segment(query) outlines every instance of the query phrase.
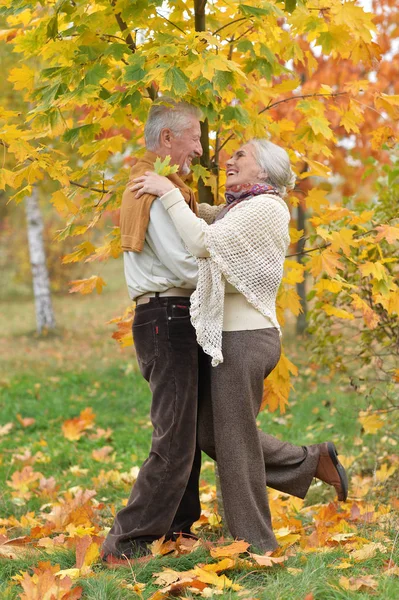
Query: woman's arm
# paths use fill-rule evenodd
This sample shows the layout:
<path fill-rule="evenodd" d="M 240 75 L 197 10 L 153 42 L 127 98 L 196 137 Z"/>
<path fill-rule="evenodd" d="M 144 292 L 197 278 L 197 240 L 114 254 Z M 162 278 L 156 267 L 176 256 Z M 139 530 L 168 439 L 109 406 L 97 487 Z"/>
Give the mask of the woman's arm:
<path fill-rule="evenodd" d="M 209 257 L 209 253 L 205 245 L 204 222 L 193 213 L 187 204 L 178 188 L 176 188 L 161 196 L 160 200 L 168 212 L 179 234 L 183 240 L 188 250 L 195 256 L 201 258 Z"/>
<path fill-rule="evenodd" d="M 184 199 L 178 188 L 176 188 L 170 180 L 153 172 L 147 171 L 144 175 L 135 179 L 134 184 L 129 190 L 136 191 L 136 197 L 138 198 L 144 193 L 149 193 L 159 197 L 170 216 L 180 236 L 183 240 L 189 252 L 195 256 L 203 258 L 210 256 L 204 242 L 203 220 L 198 218 L 191 210 Z"/>

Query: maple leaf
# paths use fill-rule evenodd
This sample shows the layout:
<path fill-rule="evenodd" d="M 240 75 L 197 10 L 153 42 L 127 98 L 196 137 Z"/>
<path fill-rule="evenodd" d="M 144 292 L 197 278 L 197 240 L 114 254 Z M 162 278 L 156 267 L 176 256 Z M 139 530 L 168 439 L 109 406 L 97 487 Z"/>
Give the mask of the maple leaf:
<path fill-rule="evenodd" d="M 288 556 L 282 556 L 278 557 L 276 556 L 272 556 L 273 552 L 266 552 L 265 554 L 261 555 L 250 553 L 249 556 L 259 565 L 265 567 L 272 567 L 278 564 L 284 563 L 288 558 Z"/>
<path fill-rule="evenodd" d="M 171 540 L 165 541 L 165 536 L 162 537 L 154 541 L 150 546 L 151 553 L 155 556 L 162 556 L 170 553 L 174 551 L 176 547 L 176 542 Z"/>
<path fill-rule="evenodd" d="M 370 590 L 376 590 L 378 586 L 378 581 L 371 576 L 356 577 L 348 578 L 342 576 L 339 580 L 339 585 L 343 588 L 349 591 L 361 591 L 370 592 Z"/>
<path fill-rule="evenodd" d="M 28 536 L 21 536 L 17 538 L 9 539 L 4 535 L 0 535 L 0 558 L 7 558 L 12 560 L 16 560 L 21 558 L 27 554 L 32 552 L 32 548 L 28 546 L 29 543 L 32 547 L 32 539 Z"/>
<path fill-rule="evenodd" d="M 211 549 L 210 553 L 213 558 L 237 556 L 242 553 L 247 551 L 250 545 L 250 544 L 242 540 L 240 540 L 228 545 L 215 548 Z"/>
<path fill-rule="evenodd" d="M 93 450 L 91 455 L 93 459 L 99 462 L 110 462 L 111 458 L 109 455 L 114 450 L 113 447 L 109 446 L 105 446 L 97 450 Z"/>
<path fill-rule="evenodd" d="M 207 571 L 200 567 L 195 567 L 193 570 L 196 579 L 203 583 L 209 584 L 214 586 L 218 589 L 231 589 L 238 592 L 241 588 L 240 584 L 235 584 L 235 583 L 224 575 L 219 576 L 216 573 Z"/>
<path fill-rule="evenodd" d="M 399 238 L 399 226 L 380 225 L 375 228 L 378 232 L 377 236 L 375 237 L 375 241 L 378 242 L 384 239 L 390 244 L 394 244 Z"/>
<path fill-rule="evenodd" d="M 94 275 L 89 278 L 85 279 L 71 281 L 72 286 L 69 291 L 69 293 L 77 293 L 88 294 L 96 290 L 99 295 L 102 291 L 102 289 L 106 284 L 102 278 Z"/>
<path fill-rule="evenodd" d="M 366 434 L 375 434 L 380 429 L 384 426 L 384 421 L 382 417 L 376 413 L 374 413 L 367 411 L 360 411 L 358 419 L 362 426 Z"/>
<path fill-rule="evenodd" d="M 338 269 L 342 269 L 342 265 L 339 255 L 331 250 L 328 249 L 323 251 L 319 254 L 313 256 L 309 262 L 310 270 L 313 276 L 316 277 L 323 272 L 327 273 L 330 277 L 334 277 Z"/>
<path fill-rule="evenodd" d="M 21 498 L 28 500 L 31 496 L 31 491 L 37 488 L 39 484 L 39 480 L 44 476 L 39 472 L 35 472 L 31 466 L 25 466 L 21 471 L 17 471 L 13 473 L 10 481 L 7 481 L 7 485 L 14 490 L 13 494 Z"/>
<path fill-rule="evenodd" d="M 59 565 L 53 565 L 49 562 L 39 562 L 38 566 L 32 569 L 34 573 L 31 577 L 26 571 L 15 577 L 23 589 L 23 593 L 19 596 L 21 600 L 43 600 L 47 599 L 66 600 L 80 600 L 83 591 L 81 587 L 73 587 L 73 581 L 68 577 L 60 577 L 56 575 L 59 570 Z"/>
<path fill-rule="evenodd" d="M 82 410 L 79 416 L 65 421 L 62 425 L 62 431 L 65 438 L 71 441 L 76 441 L 80 439 L 80 438 L 86 430 L 92 428 L 94 423 L 95 415 L 90 407 Z"/>
<path fill-rule="evenodd" d="M 168 154 L 163 161 L 159 157 L 155 160 L 154 167 L 154 171 L 158 174 L 162 176 L 167 176 L 174 173 L 178 172 L 178 165 L 170 165 L 171 158 Z"/>
<path fill-rule="evenodd" d="M 331 305 L 327 304 L 323 304 L 322 308 L 327 315 L 336 317 L 341 319 L 352 320 L 354 319 L 354 315 L 345 310 L 346 309 L 337 308 Z"/>

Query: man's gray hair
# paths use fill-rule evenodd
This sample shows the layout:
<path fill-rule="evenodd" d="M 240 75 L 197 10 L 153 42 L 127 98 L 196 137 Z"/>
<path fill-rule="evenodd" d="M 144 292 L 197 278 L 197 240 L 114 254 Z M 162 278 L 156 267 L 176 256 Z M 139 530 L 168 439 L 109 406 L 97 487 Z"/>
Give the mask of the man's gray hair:
<path fill-rule="evenodd" d="M 178 101 L 168 97 L 162 97 L 151 106 L 146 124 L 144 130 L 146 148 L 151 151 L 156 151 L 159 147 L 161 131 L 166 128 L 170 129 L 175 136 L 179 137 L 184 131 L 190 127 L 189 118 L 194 117 L 199 120 L 202 115 L 200 109 L 186 102 Z"/>
<path fill-rule="evenodd" d="M 256 160 L 259 165 L 266 175 L 265 180 L 269 183 L 277 188 L 282 195 L 286 195 L 287 190 L 294 189 L 296 177 L 291 168 L 289 156 L 285 150 L 279 146 L 265 139 L 254 138 L 248 142 L 254 147 Z"/>

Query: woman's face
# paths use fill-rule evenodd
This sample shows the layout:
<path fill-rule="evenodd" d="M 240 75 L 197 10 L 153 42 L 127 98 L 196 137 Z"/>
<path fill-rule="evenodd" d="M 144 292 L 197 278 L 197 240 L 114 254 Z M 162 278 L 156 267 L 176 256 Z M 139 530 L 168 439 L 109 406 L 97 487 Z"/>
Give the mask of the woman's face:
<path fill-rule="evenodd" d="M 226 162 L 226 189 L 238 185 L 260 183 L 265 181 L 266 175 L 258 164 L 255 158 L 255 151 L 253 146 L 249 143 L 244 145 L 234 153 L 232 157 Z"/>

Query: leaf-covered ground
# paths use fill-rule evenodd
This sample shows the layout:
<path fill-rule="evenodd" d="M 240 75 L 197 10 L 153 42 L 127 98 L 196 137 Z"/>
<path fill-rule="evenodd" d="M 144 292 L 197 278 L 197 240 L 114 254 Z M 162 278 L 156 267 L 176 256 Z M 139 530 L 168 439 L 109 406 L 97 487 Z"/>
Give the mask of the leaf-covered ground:
<path fill-rule="evenodd" d="M 147 386 L 138 373 L 130 349 L 120 350 L 109 337 L 111 328 L 103 324 L 125 305 L 124 285 L 114 283 L 100 298 L 57 298 L 56 307 L 60 328 L 57 335 L 39 340 L 33 334 L 33 306 L 26 300 L 6 306 L 0 303 L 1 331 L 0 347 L 3 369 L 0 376 L 0 476 L 2 483 L 0 503 L 0 597 L 5 599 L 44 600 L 151 598 L 158 600 L 174 595 L 181 598 L 211 597 L 301 600 L 399 597 L 399 511 L 398 488 L 399 459 L 394 417 L 375 426 L 357 421 L 362 399 L 337 379 L 331 381 L 304 358 L 303 341 L 289 341 L 289 355 L 301 368 L 287 415 L 261 413 L 258 421 L 265 430 L 300 445 L 329 440 L 336 442 L 351 479 L 350 498 L 346 504 L 336 504 L 331 488 L 315 481 L 305 502 L 269 491 L 275 530 L 282 549 L 271 556 L 258 556 L 243 543 L 233 542 L 224 532 L 217 504 L 213 464 L 204 457 L 201 490 L 203 515 L 194 528 L 201 541 L 153 544 L 154 558 L 144 565 L 110 572 L 99 561 L 100 544 L 116 512 L 127 498 L 149 446 L 151 431 L 148 414 L 150 397 Z"/>

